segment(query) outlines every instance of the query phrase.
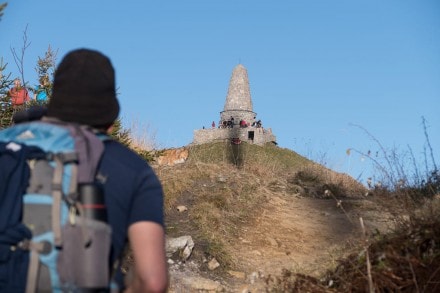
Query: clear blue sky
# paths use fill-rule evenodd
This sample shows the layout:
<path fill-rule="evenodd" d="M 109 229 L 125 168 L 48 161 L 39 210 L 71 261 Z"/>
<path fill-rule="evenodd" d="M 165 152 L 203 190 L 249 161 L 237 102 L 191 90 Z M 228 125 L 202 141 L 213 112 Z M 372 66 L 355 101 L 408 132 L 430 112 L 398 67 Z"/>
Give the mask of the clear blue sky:
<path fill-rule="evenodd" d="M 320 162 L 335 170 L 348 173 L 355 177 L 366 176 L 368 162 L 356 153 L 346 154 L 348 148 L 376 152 L 378 148 L 374 141 L 352 123 L 364 127 L 387 149 L 397 148 L 405 152 L 410 147 L 422 166 L 425 143 L 421 121 L 423 115 L 427 120 L 429 136 L 438 164 L 440 157 L 440 0 L 426 0 L 304 0 L 260 1 L 256 0 L 188 1 L 105 1 L 11 0 L 0 23 L 0 54 L 9 64 L 8 70 L 18 76 L 10 48 L 21 49 L 25 27 L 31 44 L 25 55 L 26 78 L 32 84 L 37 84 L 34 69 L 38 56 L 43 56 L 49 44 L 58 51 L 58 61 L 70 50 L 81 47 L 97 49 L 108 55 L 115 65 L 122 109 L 121 116 L 126 126 L 136 124 L 156 133 L 155 140 L 160 147 L 179 147 L 191 143 L 194 130 L 218 121 L 224 105 L 232 69 L 240 62 L 248 69 L 254 110 L 265 126 L 272 128 L 280 147 L 288 148 Z"/>

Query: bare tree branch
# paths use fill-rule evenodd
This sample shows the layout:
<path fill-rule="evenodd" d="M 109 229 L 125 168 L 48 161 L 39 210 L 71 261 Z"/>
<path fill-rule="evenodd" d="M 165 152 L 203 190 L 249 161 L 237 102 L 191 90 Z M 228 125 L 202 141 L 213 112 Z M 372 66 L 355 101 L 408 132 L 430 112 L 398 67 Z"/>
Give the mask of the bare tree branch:
<path fill-rule="evenodd" d="M 426 120 L 424 116 L 422 116 L 422 124 L 423 126 L 426 143 L 428 147 L 430 152 L 428 153 L 430 154 L 432 163 L 434 168 L 434 172 L 437 172 L 438 170 L 435 159 L 434 158 L 433 150 L 430 142 L 429 137 L 427 130 Z"/>
<path fill-rule="evenodd" d="M 17 65 L 19 72 L 21 76 L 22 82 L 22 83 L 25 87 L 27 84 L 24 77 L 24 58 L 26 49 L 32 44 L 28 41 L 27 32 L 28 25 L 27 24 L 23 33 L 23 45 L 21 49 L 20 54 L 17 53 L 16 49 L 11 47 L 11 52 L 12 52 L 15 63 Z"/>

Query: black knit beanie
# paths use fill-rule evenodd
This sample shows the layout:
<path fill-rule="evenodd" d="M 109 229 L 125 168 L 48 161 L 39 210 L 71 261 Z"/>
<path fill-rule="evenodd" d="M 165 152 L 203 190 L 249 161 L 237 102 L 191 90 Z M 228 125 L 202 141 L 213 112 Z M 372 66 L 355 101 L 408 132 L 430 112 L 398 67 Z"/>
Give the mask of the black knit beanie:
<path fill-rule="evenodd" d="M 64 57 L 55 72 L 53 88 L 53 93 L 48 105 L 48 116 L 57 118 L 63 121 L 72 122 L 88 125 L 98 128 L 105 128 L 109 126 L 117 119 L 120 108 L 116 97 L 115 84 L 115 76 L 113 67 L 110 60 L 100 52 L 87 49 L 79 49 L 70 52 Z"/>

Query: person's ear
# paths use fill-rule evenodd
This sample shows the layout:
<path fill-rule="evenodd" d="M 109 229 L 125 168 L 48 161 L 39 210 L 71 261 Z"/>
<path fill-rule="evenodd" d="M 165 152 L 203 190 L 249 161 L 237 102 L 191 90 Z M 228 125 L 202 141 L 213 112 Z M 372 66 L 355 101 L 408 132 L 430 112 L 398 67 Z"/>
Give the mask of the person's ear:
<path fill-rule="evenodd" d="M 108 133 L 106 134 L 111 134 L 111 133 L 113 130 L 114 124 L 113 124 L 108 127 L 106 132 Z"/>

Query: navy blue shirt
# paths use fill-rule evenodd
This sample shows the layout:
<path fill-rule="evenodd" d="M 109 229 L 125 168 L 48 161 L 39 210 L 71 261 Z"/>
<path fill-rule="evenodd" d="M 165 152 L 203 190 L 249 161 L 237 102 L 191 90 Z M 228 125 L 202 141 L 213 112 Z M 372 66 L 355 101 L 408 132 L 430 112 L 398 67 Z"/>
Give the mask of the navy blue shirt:
<path fill-rule="evenodd" d="M 105 150 L 102 157 L 98 173 L 104 184 L 104 191 L 108 217 L 108 221 L 112 228 L 112 261 L 119 257 L 123 251 L 127 240 L 128 227 L 132 224 L 141 221 L 151 221 L 164 226 L 163 205 L 163 192 L 161 184 L 156 175 L 148 163 L 135 153 L 121 144 L 113 140 L 109 140 L 105 142 Z"/>

